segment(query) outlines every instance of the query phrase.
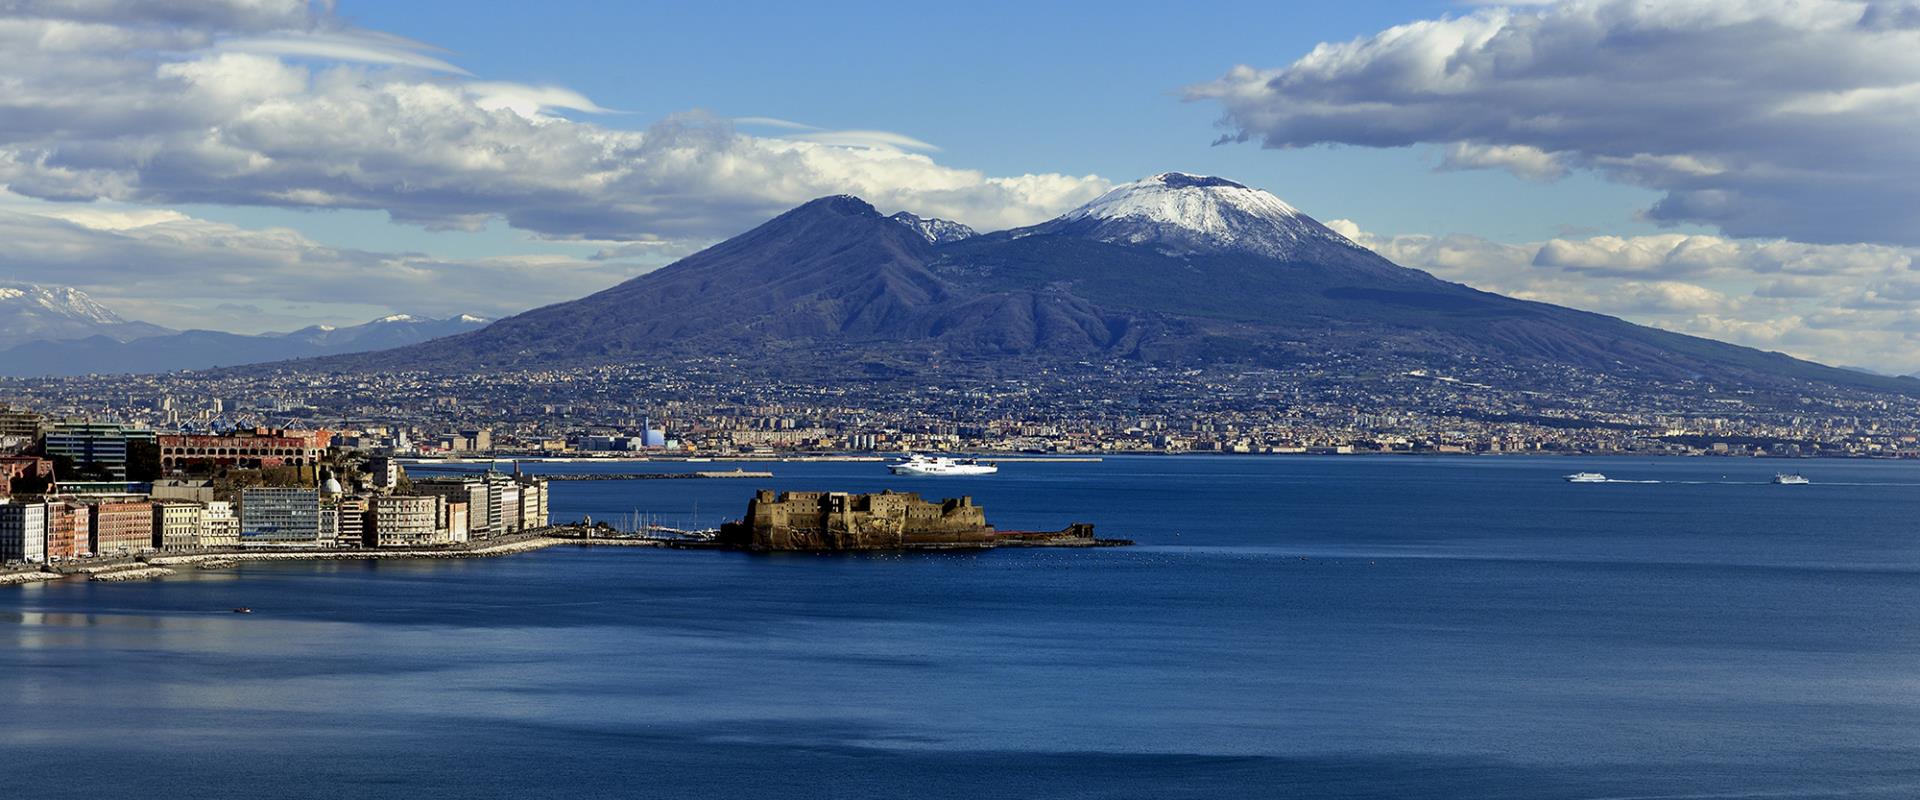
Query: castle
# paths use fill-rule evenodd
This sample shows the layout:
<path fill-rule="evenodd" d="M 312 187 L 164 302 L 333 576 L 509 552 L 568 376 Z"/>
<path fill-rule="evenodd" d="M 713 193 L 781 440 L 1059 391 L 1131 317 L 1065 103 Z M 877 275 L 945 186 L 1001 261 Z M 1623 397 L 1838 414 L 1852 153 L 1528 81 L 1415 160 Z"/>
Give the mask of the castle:
<path fill-rule="evenodd" d="M 999 531 L 987 523 L 983 509 L 966 496 L 935 502 L 925 501 L 916 493 L 899 493 L 889 490 L 874 494 L 811 491 L 778 493 L 760 489 L 749 503 L 745 518 L 722 526 L 714 545 L 757 551 L 831 551 L 986 548 L 1008 546 L 1095 547 L 1129 545 L 1130 539 L 1095 539 L 1092 524 L 1076 523 L 1058 531 L 1027 532 Z"/>

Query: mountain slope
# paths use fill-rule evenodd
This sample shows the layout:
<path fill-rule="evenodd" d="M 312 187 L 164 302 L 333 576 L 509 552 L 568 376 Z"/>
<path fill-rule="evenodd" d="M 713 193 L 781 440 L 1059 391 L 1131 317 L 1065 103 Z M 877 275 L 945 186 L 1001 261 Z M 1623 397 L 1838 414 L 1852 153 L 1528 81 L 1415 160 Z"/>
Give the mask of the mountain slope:
<path fill-rule="evenodd" d="M 483 330 L 398 350 L 309 363 L 313 369 L 456 368 L 546 365 L 689 356 L 733 355 L 813 373 L 874 359 L 905 367 L 931 359 L 992 365 L 1006 360 L 1120 358 L 1155 363 L 1227 362 L 1279 366 L 1346 352 L 1378 364 L 1472 360 L 1515 365 L 1568 365 L 1633 379 L 1707 379 L 1778 385 L 1799 381 L 1913 391 L 1920 383 L 1882 378 L 1640 326 L 1610 317 L 1483 292 L 1390 263 L 1267 193 L 1223 179 L 1167 173 L 1122 186 L 1066 215 L 1029 228 L 953 238 L 932 235 L 910 215 L 888 217 L 849 195 L 815 200 L 708 250 L 595 295 L 505 319 Z"/>
<path fill-rule="evenodd" d="M 27 284 L 0 284 L 0 342 L 22 342 L 38 340 L 69 340 L 100 336 L 122 341 L 148 336 L 170 333 L 168 329 L 147 323 L 127 321 L 79 290 L 69 287 L 52 287 Z"/>
<path fill-rule="evenodd" d="M 106 335 L 59 341 L 38 340 L 0 350 L 0 375 L 19 377 L 151 372 L 209 368 L 393 348 L 477 329 L 487 324 L 487 320 L 465 315 L 442 320 L 396 315 L 360 325 L 345 327 L 315 326 L 288 333 L 247 335 L 201 330 L 145 336 L 125 341 Z"/>

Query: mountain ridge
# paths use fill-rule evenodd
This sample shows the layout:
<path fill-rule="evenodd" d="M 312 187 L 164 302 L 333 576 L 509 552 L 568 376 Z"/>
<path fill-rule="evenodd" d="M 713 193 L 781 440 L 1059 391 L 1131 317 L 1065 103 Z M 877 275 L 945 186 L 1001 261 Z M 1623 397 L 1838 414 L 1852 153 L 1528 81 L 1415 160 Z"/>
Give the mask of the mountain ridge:
<path fill-rule="evenodd" d="M 589 296 L 515 315 L 478 331 L 390 351 L 278 366 L 325 370 L 505 368 L 721 355 L 806 374 L 877 360 L 909 373 L 930 362 L 994 363 L 1111 358 L 1154 364 L 1291 365 L 1339 352 L 1384 363 L 1469 361 L 1578 368 L 1635 380 L 1704 380 L 1772 386 L 1811 382 L 1912 393 L 1920 382 L 1871 376 L 1739 346 L 1640 326 L 1617 318 L 1485 292 L 1391 263 L 1268 193 L 1225 179 L 1174 172 L 1124 184 L 1078 209 L 1038 225 L 941 241 L 849 194 L 820 198 L 659 270 Z"/>
<path fill-rule="evenodd" d="M 102 333 L 78 339 L 34 340 L 0 350 L 0 376 L 25 377 L 150 372 L 201 369 L 387 349 L 477 329 L 489 321 L 466 314 L 439 320 L 401 314 L 345 327 L 317 325 L 283 333 L 239 334 L 208 330 L 173 331 L 123 340 Z"/>

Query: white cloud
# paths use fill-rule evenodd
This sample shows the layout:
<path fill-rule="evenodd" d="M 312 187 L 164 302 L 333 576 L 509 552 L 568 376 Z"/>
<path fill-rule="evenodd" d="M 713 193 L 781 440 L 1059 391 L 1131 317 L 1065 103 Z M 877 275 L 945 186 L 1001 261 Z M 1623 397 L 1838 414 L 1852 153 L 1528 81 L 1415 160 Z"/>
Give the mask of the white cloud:
<path fill-rule="evenodd" d="M 1775 240 L 1747 240 L 1701 235 L 1599 236 L 1514 244 L 1470 236 L 1374 235 L 1349 220 L 1333 220 L 1328 226 L 1395 262 L 1488 291 L 1615 315 L 1643 324 L 1787 353 L 1827 363 L 1870 367 L 1899 374 L 1920 371 L 1920 248 L 1877 245 L 1824 245 Z"/>
<path fill-rule="evenodd" d="M 1382 148 L 1425 144 L 1445 147 L 1442 168 L 1500 168 L 1531 179 L 1550 179 L 1576 168 L 1664 193 L 1644 214 L 1655 223 L 1707 223 L 1734 237 L 1782 237 L 1798 241 L 1920 244 L 1920 183 L 1911 180 L 1920 145 L 1920 6 L 1904 0 L 1564 0 L 1409 23 L 1348 42 L 1322 44 L 1284 68 L 1237 67 L 1216 81 L 1188 88 L 1188 97 L 1220 103 L 1228 140 L 1251 140 L 1278 149 L 1337 143 Z"/>
<path fill-rule="evenodd" d="M 123 315 L 174 327 L 212 327 L 253 331 L 289 328 L 287 319 L 259 309 L 298 300 L 308 321 L 340 323 L 364 322 L 370 309 L 385 313 L 402 310 L 445 316 L 464 312 L 496 317 L 598 291 L 686 253 L 685 245 L 663 242 L 605 247 L 630 249 L 585 257 L 554 253 L 449 260 L 421 253 L 378 252 L 326 246 L 287 228 L 256 229 L 196 218 L 177 211 L 97 204 L 49 204 L 0 195 L 0 238 L 10 243 L 0 250 L 0 274 L 13 281 L 81 286 Z"/>
<path fill-rule="evenodd" d="M 224 2 L 173 4 L 167 12 L 125 2 L 74 0 L 0 6 L 0 47 L 23 55 L 0 65 L 0 184 L 20 195 L 61 201 L 102 199 L 149 205 L 200 203 L 383 210 L 396 221 L 436 228 L 474 229 L 494 219 L 552 238 L 709 240 L 739 232 L 808 199 L 838 193 L 855 193 L 888 210 L 908 209 L 989 229 L 1037 222 L 1098 195 L 1109 183 L 1095 176 L 1027 175 L 998 177 L 936 163 L 934 144 L 896 132 L 788 126 L 780 137 L 743 134 L 730 121 L 698 112 L 679 114 L 634 131 L 563 118 L 557 112 L 605 113 L 592 99 L 564 87 L 462 79 L 463 71 L 426 44 L 348 26 L 322 9 L 308 12 L 304 3 Z"/>

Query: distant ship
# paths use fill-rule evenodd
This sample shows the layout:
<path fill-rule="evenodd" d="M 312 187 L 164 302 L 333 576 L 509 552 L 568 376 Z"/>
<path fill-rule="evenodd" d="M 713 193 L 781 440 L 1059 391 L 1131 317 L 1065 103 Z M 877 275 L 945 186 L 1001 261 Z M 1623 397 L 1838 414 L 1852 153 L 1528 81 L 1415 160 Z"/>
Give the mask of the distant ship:
<path fill-rule="evenodd" d="M 1603 474 L 1595 472 L 1579 472 L 1563 476 L 1564 480 L 1571 483 L 1601 483 L 1608 482 L 1609 479 Z"/>
<path fill-rule="evenodd" d="M 998 470 L 996 465 L 980 463 L 972 459 L 957 460 L 946 457 L 930 457 L 916 454 L 909 457 L 906 461 L 888 465 L 890 472 L 896 475 L 923 476 L 974 476 L 995 474 Z"/>
<path fill-rule="evenodd" d="M 1807 485 L 1811 483 L 1806 477 L 1795 473 L 1777 473 L 1772 480 L 1772 484 L 1783 485 Z"/>

